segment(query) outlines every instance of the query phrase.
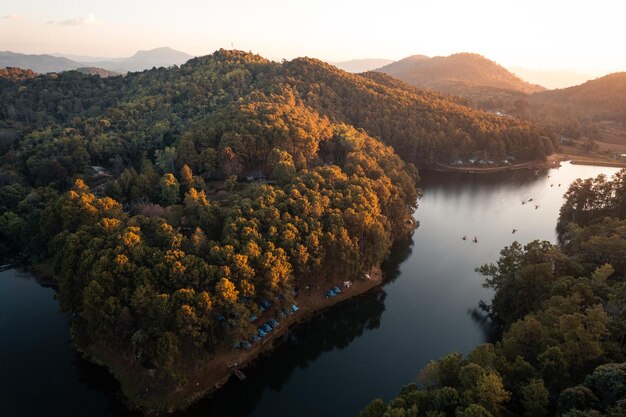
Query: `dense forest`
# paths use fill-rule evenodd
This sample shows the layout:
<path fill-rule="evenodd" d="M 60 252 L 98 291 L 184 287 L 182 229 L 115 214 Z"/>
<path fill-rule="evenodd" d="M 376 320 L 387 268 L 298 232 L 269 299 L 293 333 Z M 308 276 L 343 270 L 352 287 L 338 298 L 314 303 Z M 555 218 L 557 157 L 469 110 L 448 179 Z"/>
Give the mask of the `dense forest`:
<path fill-rule="evenodd" d="M 150 73 L 144 83 L 146 97 L 129 96 L 121 76 L 106 84 L 101 78 L 77 73 L 34 79 L 35 87 L 20 85 L 24 93 L 31 91 L 33 98 L 15 102 L 15 112 L 29 118 L 30 131 L 4 133 L 16 143 L 3 151 L 0 232 L 4 252 L 18 251 L 31 262 L 48 262 L 58 283 L 61 308 L 70 315 L 74 340 L 82 349 L 98 343 L 125 352 L 130 350 L 144 367 L 157 369 L 158 378 L 184 384 L 185 378 L 177 369 L 178 359 L 251 339 L 258 332 L 253 317 L 259 315 L 265 302 L 278 310 L 291 306 L 297 288 L 314 283 L 329 284 L 348 279 L 358 279 L 384 260 L 394 239 L 403 233 L 418 196 L 416 168 L 403 162 L 389 147 L 350 126 L 330 121 L 296 99 L 290 86 L 278 86 L 266 94 L 221 76 L 214 80 L 207 75 L 200 78 L 216 91 L 202 90 L 195 108 L 178 96 L 185 89 L 167 89 L 156 76 L 168 77 L 175 71 L 163 70 Z M 234 61 L 216 60 L 217 69 L 231 73 L 241 58 L 254 68 L 253 57 L 235 54 Z M 151 94 L 170 94 L 173 105 Z M 203 106 L 215 109 L 195 119 Z M 41 107 L 35 112 L 30 105 L 35 101 Z M 259 170 L 268 181 L 258 181 Z M 251 182 L 239 181 L 257 175 Z M 57 89 L 43 88 L 48 82 Z"/>
<path fill-rule="evenodd" d="M 104 78 L 75 71 L 37 76 L 29 71 L 6 69 L 0 81 L 0 250 L 4 256 L 16 256 L 49 272 L 58 286 L 60 305 L 70 318 L 73 340 L 81 349 L 94 354 L 93 346 L 105 347 L 155 371 L 155 379 L 174 389 L 187 381 L 179 364 L 208 352 L 254 340 L 258 325 L 255 320 L 270 303 L 276 313 L 290 307 L 299 289 L 311 285 L 336 285 L 342 280 L 359 280 L 385 259 L 393 242 L 412 227 L 411 214 L 418 202 L 417 171 L 413 164 L 426 165 L 452 156 L 477 154 L 498 159 L 511 155 L 523 160 L 541 158 L 553 151 L 553 141 L 529 124 L 476 111 L 432 93 L 421 92 L 380 74 L 351 75 L 319 61 L 304 58 L 278 64 L 248 53 L 221 50 L 209 56 L 193 59 L 184 65 Z"/>
<path fill-rule="evenodd" d="M 255 55 L 220 50 L 213 55 L 194 59 L 179 68 L 159 69 L 104 79 L 80 75 L 72 71 L 14 83 L 1 80 L 0 120 L 12 128 L 27 125 L 40 132 L 54 124 L 76 129 L 82 140 L 94 145 L 89 150 L 93 164 L 107 165 L 114 156 L 136 161 L 142 151 L 150 156 L 158 149 L 175 144 L 194 123 L 207 115 L 255 92 L 271 95 L 290 89 L 296 100 L 334 122 L 351 124 L 390 145 L 408 162 L 423 166 L 460 157 L 478 156 L 497 160 L 512 156 L 520 160 L 540 159 L 554 151 L 557 141 L 527 123 L 511 118 L 502 118 L 469 108 L 436 94 L 418 90 L 391 78 L 372 73 L 361 76 L 344 72 L 320 61 L 304 58 L 278 64 Z M 98 120 L 105 120 L 112 125 L 103 130 L 97 127 Z M 4 137 L 0 147 L 11 146 Z M 233 149 L 236 153 L 249 151 Z"/>
<path fill-rule="evenodd" d="M 523 246 L 516 242 L 502 250 L 497 264 L 484 265 L 476 270 L 486 276 L 485 286 L 494 290 L 493 302 L 482 307 L 503 331 L 497 342 L 478 346 L 468 356 L 452 353 L 428 364 L 417 377 L 418 382 L 402 388 L 397 397 L 386 403 L 377 398 L 360 413 L 361 417 L 421 416 L 438 417 L 540 416 L 554 415 L 566 417 L 599 416 L 622 416 L 626 414 L 626 297 L 626 170 L 621 170 L 611 181 L 602 175 L 594 179 L 575 181 L 567 191 L 559 222 L 563 244 L 558 247 L 547 242 L 535 241 Z"/>

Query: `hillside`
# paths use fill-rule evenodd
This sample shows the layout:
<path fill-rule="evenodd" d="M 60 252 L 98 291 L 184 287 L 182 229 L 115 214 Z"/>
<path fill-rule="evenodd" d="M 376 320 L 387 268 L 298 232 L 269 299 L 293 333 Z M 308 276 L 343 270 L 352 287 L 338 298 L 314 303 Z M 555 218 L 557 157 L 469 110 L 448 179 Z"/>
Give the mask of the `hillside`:
<path fill-rule="evenodd" d="M 75 70 L 77 71 L 84 74 L 93 75 L 97 75 L 103 78 L 121 75 L 121 73 L 100 68 L 96 67 L 80 67 Z"/>
<path fill-rule="evenodd" d="M 626 72 L 620 72 L 607 75 L 603 77 L 588 81 L 580 85 L 563 89 L 547 91 L 537 94 L 531 95 L 532 102 L 539 104 L 545 104 L 558 105 L 564 103 L 570 109 L 574 109 L 580 113 L 598 120 L 611 120 L 626 123 Z"/>
<path fill-rule="evenodd" d="M 163 127 L 165 137 L 175 138 L 184 133 L 182 129 L 192 121 L 226 105 L 227 98 L 246 97 L 255 90 L 270 94 L 282 85 L 290 88 L 296 98 L 322 115 L 338 122 L 350 124 L 380 138 L 393 147 L 408 161 L 422 166 L 477 154 L 482 157 L 499 160 L 511 155 L 520 160 L 538 159 L 552 152 L 555 143 L 531 125 L 512 118 L 497 117 L 465 106 L 435 93 L 419 90 L 386 76 L 350 74 L 317 60 L 297 59 L 280 65 L 249 54 L 221 51 L 210 56 L 193 59 L 179 69 L 151 71 L 143 75 L 130 73 L 123 81 L 112 78 L 100 83 L 85 83 L 83 92 L 79 88 L 69 96 L 63 87 L 65 80 L 74 76 L 61 77 L 57 79 L 42 78 L 33 83 L 25 93 L 15 96 L 16 91 L 4 90 L 2 104 L 13 106 L 17 121 L 32 120 L 43 102 L 39 101 L 38 89 L 56 90 L 54 112 L 47 106 L 47 116 L 60 123 L 68 123 L 75 116 L 84 116 L 108 107 L 122 99 L 141 102 L 144 97 L 159 100 L 153 105 L 166 111 L 168 120 L 161 117 L 158 125 Z M 142 128 L 150 113 L 133 124 Z M 122 137 L 131 136 L 130 132 L 122 131 Z M 153 151 L 152 145 L 146 144 L 146 151 Z"/>
<path fill-rule="evenodd" d="M 412 85 L 423 88 L 427 88 L 447 94 L 464 95 L 468 88 L 488 87 L 503 90 L 510 90 L 523 93 L 531 93 L 546 90 L 542 87 L 527 83 L 500 65 L 480 55 L 471 53 L 459 53 L 444 57 L 439 56 L 430 58 L 419 54 L 394 62 L 377 70 L 386 73 Z"/>
<path fill-rule="evenodd" d="M 370 71 L 384 66 L 390 64 L 395 61 L 388 59 L 357 59 L 353 60 L 340 62 L 328 62 L 331 64 L 344 71 L 354 73 L 360 73 Z"/>

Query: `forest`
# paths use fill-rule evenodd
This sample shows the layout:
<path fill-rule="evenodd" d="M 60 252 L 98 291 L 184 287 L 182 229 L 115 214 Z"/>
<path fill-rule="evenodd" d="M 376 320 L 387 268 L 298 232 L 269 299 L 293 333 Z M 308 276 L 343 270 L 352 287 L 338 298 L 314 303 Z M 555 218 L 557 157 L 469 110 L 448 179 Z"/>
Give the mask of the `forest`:
<path fill-rule="evenodd" d="M 415 89 L 381 74 L 352 75 L 307 57 L 277 64 L 254 54 L 221 50 L 183 65 L 103 78 L 75 71 L 45 75 L 14 69 L 0 73 L 0 247 L 1 256 L 17 258 L 53 277 L 62 309 L 70 319 L 73 343 L 81 350 L 95 354 L 94 345 L 130 357 L 173 390 L 187 382 L 180 363 L 254 338 L 263 305 L 272 304 L 276 311 L 290 307 L 300 288 L 358 279 L 383 262 L 393 242 L 407 233 L 419 195 L 417 166 L 423 166 L 458 155 L 480 155 L 493 158 L 541 159 L 553 151 L 554 140 L 529 124 L 488 115 L 437 95 Z"/>
<path fill-rule="evenodd" d="M 561 210 L 558 227 L 562 244 L 557 246 L 545 241 L 533 241 L 524 246 L 516 242 L 503 249 L 496 264 L 486 264 L 476 269 L 486 277 L 484 286 L 494 290 L 493 302 L 480 306 L 502 333 L 497 341 L 479 346 L 466 356 L 454 352 L 430 363 L 417 375 L 417 382 L 403 387 L 397 397 L 387 402 L 377 398 L 359 413 L 361 417 L 443 417 L 447 416 L 464 417 L 515 416 L 539 417 L 551 415 L 567 417 L 598 416 L 622 416 L 626 414 L 626 351 L 623 346 L 626 335 L 626 282 L 626 170 L 622 170 L 611 179 L 601 175 L 594 179 L 578 180 L 569 187 Z"/>

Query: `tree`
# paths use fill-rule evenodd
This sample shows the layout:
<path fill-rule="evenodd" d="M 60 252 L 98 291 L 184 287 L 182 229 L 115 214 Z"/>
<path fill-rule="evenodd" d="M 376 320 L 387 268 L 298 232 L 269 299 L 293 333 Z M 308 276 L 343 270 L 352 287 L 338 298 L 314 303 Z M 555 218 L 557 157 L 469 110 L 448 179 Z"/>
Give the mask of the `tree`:
<path fill-rule="evenodd" d="M 290 181 L 296 172 L 292 156 L 287 152 L 274 147 L 268 158 L 268 163 L 271 170 L 272 176 L 274 178 L 280 183 L 286 183 Z"/>
<path fill-rule="evenodd" d="M 183 185 L 185 190 L 189 190 L 194 184 L 193 172 L 187 164 L 185 164 L 181 170 L 180 173 L 180 180 Z"/>
<path fill-rule="evenodd" d="M 161 193 L 160 195 L 162 204 L 167 206 L 178 203 L 179 198 L 179 183 L 172 173 L 168 173 L 162 176 L 160 181 Z"/>
<path fill-rule="evenodd" d="M 544 384 L 543 379 L 531 379 L 522 389 L 522 404 L 525 411 L 524 415 L 528 417 L 542 417 L 548 414 L 547 408 L 549 404 L 549 393 Z"/>

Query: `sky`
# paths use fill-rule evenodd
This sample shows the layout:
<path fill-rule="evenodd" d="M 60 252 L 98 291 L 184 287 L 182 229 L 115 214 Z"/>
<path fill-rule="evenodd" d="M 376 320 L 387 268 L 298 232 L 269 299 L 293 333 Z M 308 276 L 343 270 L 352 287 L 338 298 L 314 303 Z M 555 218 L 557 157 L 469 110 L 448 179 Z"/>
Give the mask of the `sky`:
<path fill-rule="evenodd" d="M 416 54 L 434 56 L 462 52 L 479 53 L 507 67 L 522 67 L 534 69 L 566 69 L 591 73 L 602 73 L 626 70 L 626 56 L 624 52 L 626 3 L 622 0 L 352 0 L 176 0 L 97 0 L 64 1 L 54 0 L 0 0 L 0 50 L 27 53 L 60 53 L 106 57 L 126 57 L 137 51 L 167 46 L 195 55 L 208 54 L 220 48 L 233 48 L 258 53 L 267 58 L 276 60 L 307 56 L 334 62 L 363 58 L 382 58 L 397 59 Z"/>

